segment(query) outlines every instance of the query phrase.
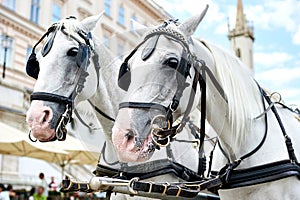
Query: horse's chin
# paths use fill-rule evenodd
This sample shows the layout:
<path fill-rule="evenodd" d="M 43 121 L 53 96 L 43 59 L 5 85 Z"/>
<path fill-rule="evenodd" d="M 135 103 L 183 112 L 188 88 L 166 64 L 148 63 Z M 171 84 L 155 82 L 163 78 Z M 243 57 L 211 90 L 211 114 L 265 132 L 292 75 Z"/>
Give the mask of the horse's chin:
<path fill-rule="evenodd" d="M 33 126 L 32 128 L 31 126 L 31 133 L 33 137 L 40 141 L 48 141 L 54 138 L 55 136 L 55 130 L 48 127 L 44 128 L 46 127 L 37 126 Z"/>
<path fill-rule="evenodd" d="M 142 141 L 137 138 L 136 137 L 131 135 L 125 134 L 122 131 L 118 130 L 117 132 L 113 131 L 113 135 L 112 140 L 116 150 L 118 157 L 121 162 L 143 162 L 149 160 L 153 154 L 155 150 L 155 146 L 154 146 L 150 135 L 142 142 L 136 142 L 138 141 Z"/>

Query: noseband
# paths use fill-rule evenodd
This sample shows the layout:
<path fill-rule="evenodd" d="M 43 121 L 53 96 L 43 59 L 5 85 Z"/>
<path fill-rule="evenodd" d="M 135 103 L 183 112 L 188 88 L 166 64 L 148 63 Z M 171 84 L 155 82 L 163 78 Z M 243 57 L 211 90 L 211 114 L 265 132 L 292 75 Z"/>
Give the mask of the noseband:
<path fill-rule="evenodd" d="M 91 32 L 87 33 L 81 30 L 75 31 L 85 42 L 84 44 L 75 36 L 66 32 L 64 25 L 60 26 L 57 24 L 53 24 L 34 46 L 28 60 L 26 67 L 26 71 L 28 75 L 36 79 L 38 78 L 39 70 L 39 63 L 36 57 L 35 48 L 43 41 L 46 36 L 53 34 L 48 40 L 42 49 L 41 53 L 44 58 L 50 51 L 54 41 L 57 31 L 61 31 L 62 33 L 76 41 L 79 45 L 78 50 L 76 57 L 76 63 L 80 71 L 75 80 L 77 84 L 73 92 L 68 97 L 56 94 L 45 92 L 33 92 L 30 97 L 30 101 L 37 100 L 41 100 L 46 101 L 53 102 L 65 105 L 65 109 L 63 113 L 60 117 L 58 122 L 55 128 L 55 137 L 51 141 L 57 140 L 61 141 L 65 140 L 67 132 L 66 126 L 72 119 L 72 112 L 74 105 L 74 100 L 77 94 L 79 94 L 83 88 L 83 85 L 88 74 L 87 69 L 89 62 L 90 55 L 93 50 L 93 44 Z M 30 135 L 31 132 L 29 132 L 29 138 L 33 141 Z"/>
<path fill-rule="evenodd" d="M 152 120 L 151 126 L 152 141 L 158 146 L 167 146 L 171 140 L 175 137 L 177 133 L 181 132 L 186 123 L 193 104 L 198 82 L 202 91 L 201 100 L 201 117 L 200 146 L 202 146 L 204 140 L 205 132 L 206 96 L 206 87 L 205 76 L 206 72 L 213 80 L 215 86 L 223 98 L 227 101 L 226 95 L 225 94 L 221 87 L 215 79 L 203 60 L 198 60 L 190 51 L 188 43 L 183 35 L 176 31 L 166 27 L 172 22 L 176 24 L 173 20 L 165 23 L 157 29 L 150 31 L 145 38 L 125 59 L 120 68 L 119 75 L 119 85 L 122 89 L 127 90 L 130 84 L 131 78 L 130 70 L 128 66 L 128 61 L 145 42 L 151 39 L 148 46 L 142 51 L 142 60 L 147 60 L 153 52 L 160 36 L 163 35 L 172 40 L 180 44 L 183 48 L 181 59 L 176 71 L 178 72 L 176 77 L 177 83 L 177 89 L 169 105 L 166 107 L 160 104 L 155 103 L 137 102 L 124 102 L 119 105 L 119 109 L 124 108 L 153 109 L 161 110 L 166 115 L 160 115 L 159 118 L 163 117 L 167 122 L 167 126 L 162 128 L 156 126 L 154 120 Z M 192 66 L 195 70 L 195 75 L 193 80 L 192 89 L 187 107 L 184 113 L 182 120 L 178 125 L 172 126 L 173 122 L 173 114 L 177 109 L 184 90 L 189 85 L 186 81 L 187 77 L 190 76 L 190 69 Z"/>

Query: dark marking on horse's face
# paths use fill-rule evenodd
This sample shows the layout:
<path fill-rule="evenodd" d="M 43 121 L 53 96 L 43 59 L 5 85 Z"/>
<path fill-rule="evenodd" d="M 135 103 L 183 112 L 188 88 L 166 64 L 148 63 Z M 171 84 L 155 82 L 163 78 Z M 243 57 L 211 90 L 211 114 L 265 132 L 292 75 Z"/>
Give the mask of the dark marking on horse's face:
<path fill-rule="evenodd" d="M 50 107 L 52 111 L 53 115 L 52 119 L 51 120 L 49 125 L 51 129 L 55 129 L 57 125 L 61 115 L 63 114 L 66 108 L 65 105 L 56 103 L 54 102 L 45 101 L 44 104 L 46 106 Z"/>

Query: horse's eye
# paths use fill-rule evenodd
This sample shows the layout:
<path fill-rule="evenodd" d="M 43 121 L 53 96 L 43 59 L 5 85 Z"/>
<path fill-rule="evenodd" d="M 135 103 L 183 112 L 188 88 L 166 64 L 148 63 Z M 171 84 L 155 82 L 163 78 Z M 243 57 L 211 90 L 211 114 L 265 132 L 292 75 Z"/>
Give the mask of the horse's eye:
<path fill-rule="evenodd" d="M 172 68 L 176 69 L 178 65 L 178 61 L 179 62 L 177 58 L 171 57 L 172 58 L 167 59 L 164 64 Z"/>
<path fill-rule="evenodd" d="M 78 48 L 74 47 L 72 48 L 67 51 L 67 55 L 70 56 L 75 57 L 76 56 L 78 52 Z"/>

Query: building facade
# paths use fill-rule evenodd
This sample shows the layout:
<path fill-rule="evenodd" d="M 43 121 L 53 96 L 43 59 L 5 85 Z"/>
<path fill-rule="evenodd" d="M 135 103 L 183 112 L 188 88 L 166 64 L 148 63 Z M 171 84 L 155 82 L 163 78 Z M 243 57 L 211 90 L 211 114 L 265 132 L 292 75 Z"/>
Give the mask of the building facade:
<path fill-rule="evenodd" d="M 159 6 L 151 0 L 79 0 L 75 1 L 61 0 L 0 0 L 0 34 L 1 38 L 0 55 L 0 71 L 1 75 L 0 82 L 0 121 L 24 132 L 28 132 L 28 128 L 25 122 L 25 115 L 30 103 L 29 98 L 35 82 L 36 81 L 25 74 L 25 68 L 27 59 L 31 52 L 33 46 L 46 31 L 51 24 L 61 19 L 71 15 L 80 20 L 92 15 L 96 15 L 104 12 L 103 16 L 94 33 L 97 38 L 102 41 L 118 56 L 122 56 L 128 50 L 133 48 L 138 40 L 138 36 L 132 31 L 130 20 L 133 19 L 145 25 L 155 25 L 171 16 Z M 18 158 L 6 155 L 1 155 L 1 177 L 8 175 L 8 174 L 17 176 L 18 172 Z M 128 32 L 124 38 L 124 32 Z M 1 127 L 1 131 L 6 132 Z"/>

